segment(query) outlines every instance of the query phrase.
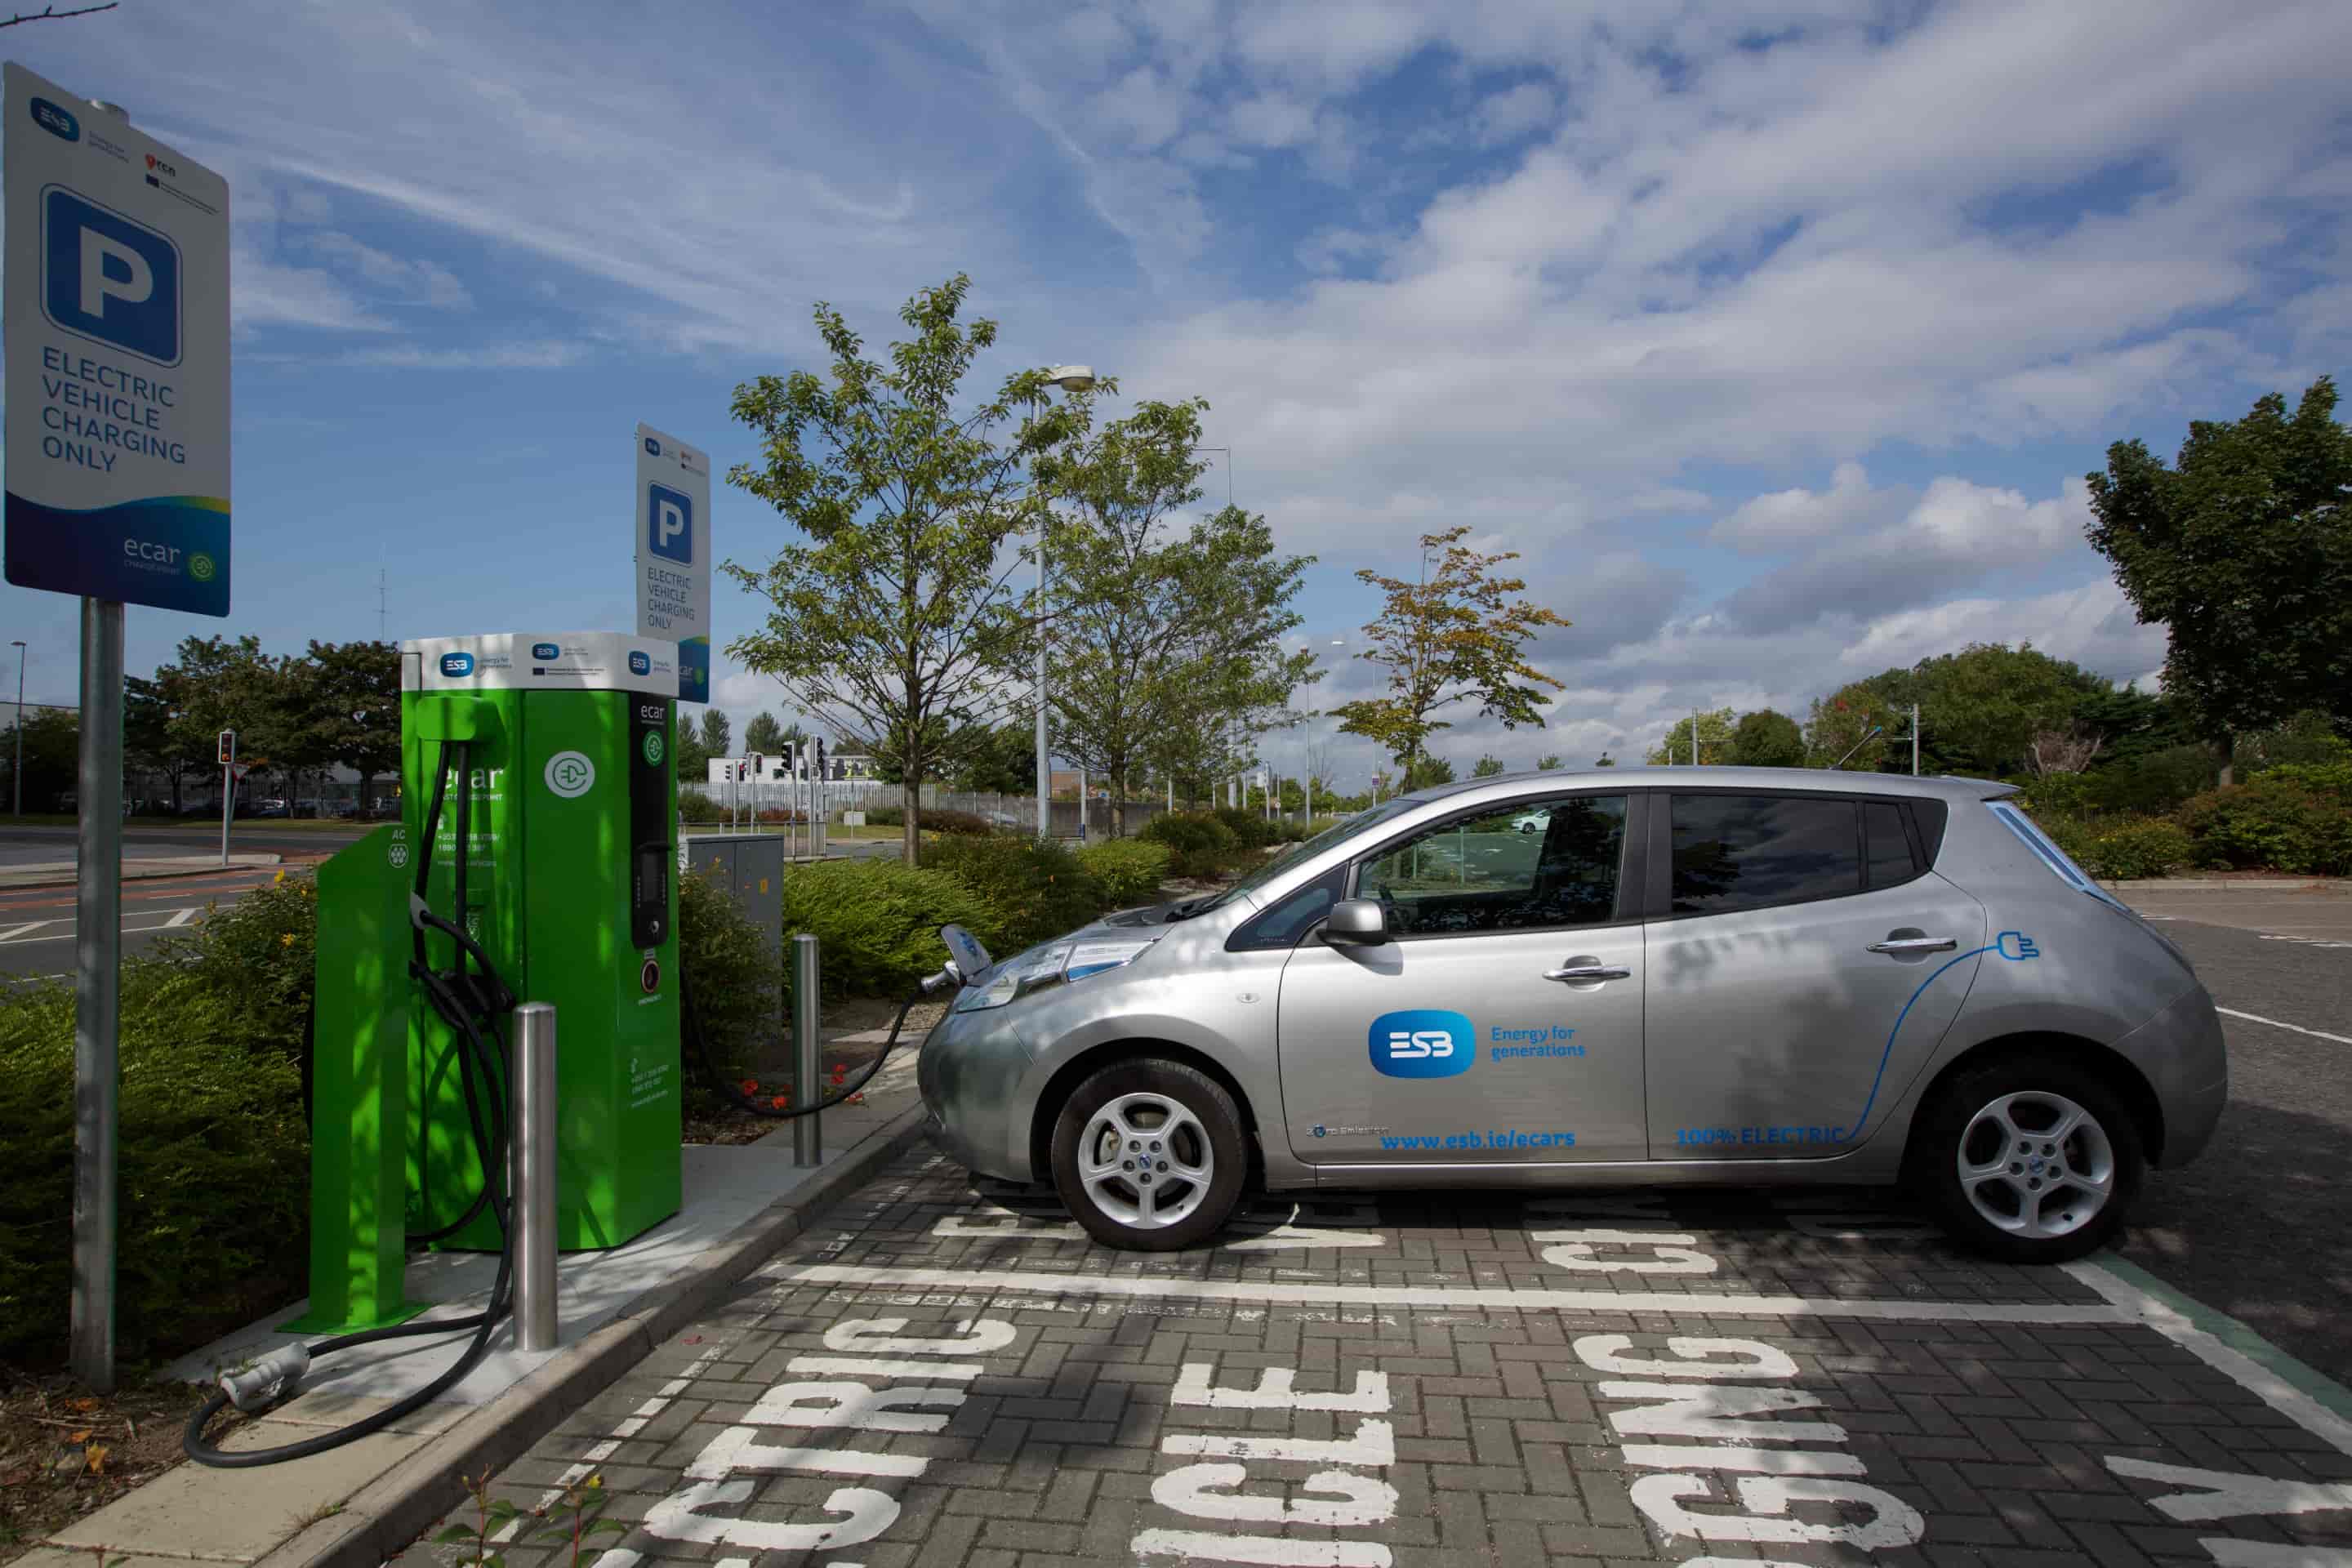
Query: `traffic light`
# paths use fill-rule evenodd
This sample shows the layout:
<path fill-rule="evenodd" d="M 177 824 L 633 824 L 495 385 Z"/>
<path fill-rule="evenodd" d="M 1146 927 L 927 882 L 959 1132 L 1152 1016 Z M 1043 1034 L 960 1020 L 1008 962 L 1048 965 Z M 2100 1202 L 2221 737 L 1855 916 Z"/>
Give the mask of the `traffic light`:
<path fill-rule="evenodd" d="M 225 729 L 218 733 L 218 763 L 227 765 L 235 762 L 236 735 L 235 731 Z"/>
<path fill-rule="evenodd" d="M 821 780 L 826 778 L 825 766 L 825 747 L 823 738 L 819 738 L 814 742 L 816 776 Z"/>

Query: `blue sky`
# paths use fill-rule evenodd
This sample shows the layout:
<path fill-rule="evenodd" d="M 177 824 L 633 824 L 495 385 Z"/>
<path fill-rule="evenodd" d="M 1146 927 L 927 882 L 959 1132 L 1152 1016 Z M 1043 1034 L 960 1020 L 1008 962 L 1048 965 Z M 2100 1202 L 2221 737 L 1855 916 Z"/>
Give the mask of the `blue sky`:
<path fill-rule="evenodd" d="M 1843 680 L 1980 640 L 2032 640 L 2121 679 L 2160 665 L 2162 631 L 2138 626 L 2084 544 L 2082 476 L 2120 436 L 2172 451 L 2186 424 L 2342 370 L 2352 338 L 2352 128 L 2341 90 L 2352 7 L 2320 4 L 1876 5 L 1838 0 L 1471 0 L 1038 6 L 958 0 L 871 7 L 125 4 L 113 14 L 8 31 L 7 52 L 226 173 L 236 213 L 236 613 L 226 624 L 134 609 L 128 658 L 142 671 L 188 632 L 254 631 L 275 651 L 377 634 L 380 567 L 392 636 L 630 624 L 630 431 L 640 419 L 709 448 L 719 471 L 751 453 L 726 407 L 739 380 L 811 363 L 810 304 L 828 299 L 878 343 L 908 293 L 961 269 L 1003 331 L 987 382 L 1024 363 L 1082 360 L 1119 376 L 1129 396 L 1208 398 L 1210 443 L 1232 447 L 1236 496 L 1318 563 L 1301 609 L 1318 640 L 1359 627 L 1376 606 L 1355 569 L 1407 570 L 1417 534 L 1467 521 L 1489 548 L 1518 549 L 1534 594 L 1576 623 L 1540 649 L 1566 687 L 1542 735 L 1465 724 L 1438 748 L 1458 759 L 1635 752 L 1692 705 L 1802 708 Z M 76 606 L 10 586 L 0 616 L 31 645 L 28 696 L 71 700 Z M 757 563 L 783 538 L 780 518 L 722 484 L 713 510 L 719 553 Z M 739 724 L 779 693 L 723 658 L 718 692 Z M 719 638 L 750 628 L 755 603 L 719 588 Z M 1367 690 L 1361 664 L 1336 668 L 1318 701 Z M 1336 743 L 1342 778 L 1369 770 L 1369 749 Z M 1328 726 L 1271 747 L 1286 768 Z"/>

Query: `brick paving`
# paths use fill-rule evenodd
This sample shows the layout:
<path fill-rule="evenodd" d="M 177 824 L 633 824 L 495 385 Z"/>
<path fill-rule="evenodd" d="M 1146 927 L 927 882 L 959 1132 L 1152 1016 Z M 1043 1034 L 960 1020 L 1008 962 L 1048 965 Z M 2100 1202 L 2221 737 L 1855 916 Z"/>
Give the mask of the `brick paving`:
<path fill-rule="evenodd" d="M 1350 1568 L 1727 1563 L 2052 1565 L 2352 1564 L 2352 1457 L 2066 1272 L 1986 1265 L 1856 1194 L 1387 1197 L 1267 1203 L 1220 1247 L 1171 1256 L 1118 1254 L 1075 1237 L 1050 1195 L 983 1187 L 927 1152 L 904 1157 L 500 1476 L 497 1489 L 525 1508 L 593 1468 L 631 1532 L 605 1539 L 601 1568 L 666 1563 L 945 1568 L 1229 1562 Z M 1641 1305 L 1526 1306 L 1513 1291 L 1622 1293 Z M 1328 1300 L 1291 1305 L 1232 1298 L 1238 1289 L 1332 1286 Z M 416 1544 L 403 1568 L 445 1568 L 457 1550 Z M 1482 1290 L 1477 1305 L 1416 1305 L 1412 1295 Z M 562 1561 L 539 1546 L 509 1546 L 509 1568 Z M 890 1271 L 848 1283 L 803 1278 L 809 1269 Z M 1981 1321 L 1986 1307 L 2068 1321 Z"/>

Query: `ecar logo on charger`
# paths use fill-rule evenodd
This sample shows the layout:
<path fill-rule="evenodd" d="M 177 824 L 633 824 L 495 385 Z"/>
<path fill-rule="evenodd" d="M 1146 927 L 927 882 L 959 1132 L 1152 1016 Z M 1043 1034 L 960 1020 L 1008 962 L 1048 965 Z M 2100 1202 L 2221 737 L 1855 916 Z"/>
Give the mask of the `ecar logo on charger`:
<path fill-rule="evenodd" d="M 1466 1071 L 1475 1058 L 1475 1029 L 1465 1015 L 1448 1010 L 1419 1009 L 1385 1013 L 1371 1023 L 1367 1045 L 1371 1064 L 1382 1075 L 1404 1078 L 1432 1078 L 1452 1076 Z"/>
<path fill-rule="evenodd" d="M 648 486 L 647 545 L 652 553 L 684 565 L 692 564 L 692 501 L 687 495 L 658 483 Z"/>
<path fill-rule="evenodd" d="M 182 357 L 181 265 L 179 248 L 169 237 L 56 184 L 42 190 L 42 304 L 45 314 L 59 330 L 118 348 L 164 367 L 178 366 Z"/>

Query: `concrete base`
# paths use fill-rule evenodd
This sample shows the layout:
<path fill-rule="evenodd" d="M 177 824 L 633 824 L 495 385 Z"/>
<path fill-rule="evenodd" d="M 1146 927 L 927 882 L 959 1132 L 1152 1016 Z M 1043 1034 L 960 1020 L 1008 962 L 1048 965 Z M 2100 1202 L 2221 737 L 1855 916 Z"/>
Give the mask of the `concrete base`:
<path fill-rule="evenodd" d="M 556 1351 L 526 1353 L 517 1349 L 512 1322 L 499 1325 L 485 1359 L 439 1400 L 464 1405 L 483 1405 L 618 1317 L 625 1307 L 674 1277 L 693 1259 L 764 1208 L 851 1154 L 914 1095 L 914 1042 L 908 1041 L 867 1088 L 869 1105 L 840 1107 L 824 1113 L 824 1164 L 802 1170 L 793 1163 L 791 1122 L 749 1145 L 683 1147 L 684 1202 L 681 1213 L 622 1248 L 562 1256 L 558 1261 L 560 1337 Z M 289 1410 L 320 1394 L 389 1402 L 425 1385 L 446 1371 L 461 1352 L 472 1331 L 454 1331 L 447 1336 L 403 1339 L 346 1351 L 316 1363 L 303 1384 L 309 1394 Z M 434 1304 L 417 1321 L 464 1317 L 482 1310 L 494 1281 L 499 1259 L 488 1254 L 430 1253 L 411 1259 L 404 1280 L 407 1299 Z M 306 1336 L 280 1331 L 296 1311 L 282 1308 L 164 1368 L 164 1377 L 202 1382 Z M 855 1042 L 882 1037 L 871 1032 L 838 1038 Z"/>

